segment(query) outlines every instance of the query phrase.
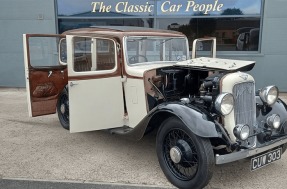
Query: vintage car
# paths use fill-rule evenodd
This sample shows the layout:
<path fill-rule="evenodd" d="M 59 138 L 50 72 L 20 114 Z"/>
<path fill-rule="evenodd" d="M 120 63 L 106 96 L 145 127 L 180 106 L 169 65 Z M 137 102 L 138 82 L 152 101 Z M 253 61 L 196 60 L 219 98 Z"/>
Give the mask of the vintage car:
<path fill-rule="evenodd" d="M 227 163 L 250 157 L 252 171 L 279 160 L 286 149 L 287 137 L 287 105 L 277 97 L 279 93 L 277 86 L 268 86 L 255 91 L 255 81 L 251 75 L 242 71 L 250 71 L 255 65 L 255 61 L 230 60 L 216 58 L 216 38 L 194 40 L 191 60 L 189 52 L 189 45 L 186 36 L 179 32 L 133 27 L 93 27 L 88 28 L 71 30 L 59 35 L 27 34 L 23 35 L 27 94 L 29 113 L 32 117 L 57 113 L 61 124 L 65 129 L 69 129 L 71 133 L 98 130 L 107 130 L 114 134 L 136 140 L 140 140 L 144 135 L 153 129 L 157 129 L 156 150 L 160 166 L 169 181 L 178 188 L 204 188 L 211 179 L 215 165 Z M 198 57 L 197 45 L 200 40 L 200 45 L 211 39 L 210 57 Z"/>

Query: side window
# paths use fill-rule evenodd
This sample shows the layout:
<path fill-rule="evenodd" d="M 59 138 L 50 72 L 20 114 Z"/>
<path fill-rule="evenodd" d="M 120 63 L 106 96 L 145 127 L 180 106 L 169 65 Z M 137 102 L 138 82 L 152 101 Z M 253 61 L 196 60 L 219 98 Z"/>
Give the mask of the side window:
<path fill-rule="evenodd" d="M 112 40 L 104 39 L 95 39 L 96 41 L 96 70 L 110 70 L 114 69 L 116 64 L 115 45 L 113 41 Z"/>
<path fill-rule="evenodd" d="M 64 38 L 62 38 L 59 43 L 59 60 L 60 64 L 65 65 L 67 65 L 67 48 L 66 39 Z"/>
<path fill-rule="evenodd" d="M 59 37 L 48 37 L 42 36 L 44 37 L 29 37 L 29 53 L 30 63 L 32 67 L 37 67 L 56 66 L 60 66 L 58 56 L 59 55 L 58 46 L 60 39 Z"/>
<path fill-rule="evenodd" d="M 84 37 L 75 37 L 74 40 L 74 62 L 73 67 L 74 71 L 78 72 L 99 71 L 107 70 L 111 70 L 115 68 L 116 62 L 115 45 L 113 41 L 108 39 L 103 39 Z"/>
<path fill-rule="evenodd" d="M 82 37 L 75 37 L 74 40 L 73 44 L 74 48 L 74 62 L 73 67 L 74 71 L 79 72 L 91 71 L 92 69 L 92 55 L 91 50 L 92 38 Z"/>

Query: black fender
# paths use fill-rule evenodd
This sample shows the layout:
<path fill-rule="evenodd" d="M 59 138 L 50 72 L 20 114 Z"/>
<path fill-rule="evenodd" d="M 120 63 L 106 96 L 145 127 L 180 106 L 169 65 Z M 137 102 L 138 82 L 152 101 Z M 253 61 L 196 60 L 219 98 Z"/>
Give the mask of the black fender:
<path fill-rule="evenodd" d="M 190 106 L 178 103 L 167 103 L 169 104 L 164 104 L 158 107 L 158 108 L 154 116 L 158 113 L 163 112 L 168 112 L 174 116 L 175 116 L 181 120 L 193 133 L 201 137 L 219 137 L 218 133 L 216 129 L 216 125 L 215 124 L 210 116 L 206 114 L 198 108 L 194 106 Z"/>
<path fill-rule="evenodd" d="M 143 136 L 147 127 L 151 121 L 155 119 L 159 119 L 164 120 L 171 116 L 174 116 L 178 118 L 195 134 L 201 137 L 207 138 L 214 137 L 223 137 L 219 133 L 217 129 L 218 126 L 209 115 L 195 106 L 190 105 L 186 105 L 179 102 L 170 102 L 168 103 L 163 103 L 159 105 L 149 112 L 147 116 L 133 129 L 127 133 L 123 134 L 128 138 L 136 140 L 140 140 Z"/>
<path fill-rule="evenodd" d="M 287 105 L 280 99 L 279 99 L 271 106 L 265 106 L 265 110 L 263 104 L 259 96 L 256 96 L 256 116 L 257 122 L 258 124 L 265 123 L 267 117 L 273 114 L 277 114 L 280 116 L 281 122 L 285 126 L 287 127 Z"/>

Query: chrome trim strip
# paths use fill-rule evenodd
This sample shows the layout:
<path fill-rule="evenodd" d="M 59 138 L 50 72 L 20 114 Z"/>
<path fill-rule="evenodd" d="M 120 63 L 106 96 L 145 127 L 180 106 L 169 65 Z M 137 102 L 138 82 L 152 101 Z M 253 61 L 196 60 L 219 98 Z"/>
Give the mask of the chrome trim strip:
<path fill-rule="evenodd" d="M 276 147 L 284 144 L 287 143 L 287 137 L 282 138 L 272 141 L 268 142 L 267 145 L 263 146 L 264 147 L 255 148 L 244 150 L 238 151 L 240 152 L 235 152 L 230 154 L 222 155 L 218 155 L 218 154 L 215 156 L 216 160 L 216 164 L 223 164 L 228 163 L 242 159 L 261 153 Z"/>

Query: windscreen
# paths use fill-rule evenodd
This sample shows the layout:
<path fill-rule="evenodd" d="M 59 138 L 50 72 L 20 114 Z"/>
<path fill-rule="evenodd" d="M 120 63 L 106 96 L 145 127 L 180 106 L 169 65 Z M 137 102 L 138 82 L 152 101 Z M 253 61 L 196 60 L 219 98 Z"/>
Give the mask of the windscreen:
<path fill-rule="evenodd" d="M 163 37 L 128 37 L 126 41 L 126 48 L 127 56 L 126 56 L 128 64 L 132 65 L 148 63 L 155 62 L 160 62 L 160 61 L 164 62 L 173 61 L 171 62 L 187 60 L 188 57 L 187 42 L 186 38 Z"/>

